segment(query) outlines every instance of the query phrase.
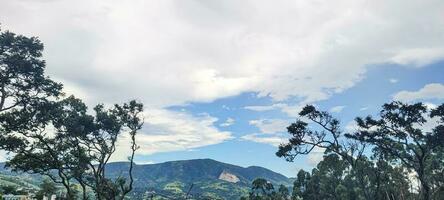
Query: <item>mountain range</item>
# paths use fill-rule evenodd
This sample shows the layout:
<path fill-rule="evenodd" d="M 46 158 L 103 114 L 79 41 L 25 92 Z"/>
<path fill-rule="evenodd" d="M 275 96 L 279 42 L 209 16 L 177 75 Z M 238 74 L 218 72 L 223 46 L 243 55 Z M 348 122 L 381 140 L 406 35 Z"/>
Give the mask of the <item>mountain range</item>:
<path fill-rule="evenodd" d="M 152 195 L 159 199 L 162 197 L 177 197 L 184 196 L 188 193 L 196 199 L 238 199 L 242 196 L 247 195 L 251 186 L 252 181 L 257 178 L 263 178 L 271 182 L 276 186 L 282 184 L 290 187 L 292 184 L 292 180 L 283 175 L 262 167 L 255 166 L 243 167 L 225 163 L 210 159 L 195 159 L 187 160 L 173 161 L 155 164 L 135 165 L 133 170 L 134 184 L 133 190 L 131 196 L 135 199 L 143 199 Z M 107 165 L 106 172 L 108 177 L 114 178 L 128 176 L 129 162 L 114 162 Z M 26 180 L 27 184 L 31 185 L 39 182 L 37 176 L 31 176 L 24 174 L 11 173 L 8 169 L 4 169 L 1 164 L 0 179 L 1 183 L 7 183 L 11 176 L 15 176 L 20 178 L 14 180 Z M 20 185 L 27 185 L 22 183 Z"/>

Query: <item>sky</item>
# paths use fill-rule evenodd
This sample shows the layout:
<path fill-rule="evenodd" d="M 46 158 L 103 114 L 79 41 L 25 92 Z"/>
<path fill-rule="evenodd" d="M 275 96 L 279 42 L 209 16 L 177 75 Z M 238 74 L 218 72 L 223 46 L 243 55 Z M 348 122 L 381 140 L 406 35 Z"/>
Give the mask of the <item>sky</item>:
<path fill-rule="evenodd" d="M 0 28 L 28 36 L 38 36 L 45 46 L 44 57 L 47 64 L 46 72 L 51 78 L 64 84 L 64 92 L 81 98 L 91 107 L 99 103 L 110 105 L 136 99 L 145 104 L 145 124 L 137 139 L 141 147 L 137 153 L 136 163 L 143 164 L 185 159 L 208 158 L 242 166 L 262 166 L 291 177 L 296 176 L 298 169 L 312 169 L 322 158 L 322 152 L 317 150 L 309 155 L 298 157 L 292 164 L 275 156 L 278 145 L 289 138 L 285 128 L 297 119 L 297 114 L 303 105 L 311 104 L 330 112 L 340 120 L 344 131 L 353 131 L 355 117 L 377 114 L 382 104 L 395 100 L 409 103 L 421 101 L 433 106 L 444 102 L 444 0 L 291 0 L 273 1 L 251 0 L 180 0 L 123 1 L 119 0 L 0 0 Z M 114 161 L 126 160 L 129 150 L 127 135 L 121 137 Z"/>

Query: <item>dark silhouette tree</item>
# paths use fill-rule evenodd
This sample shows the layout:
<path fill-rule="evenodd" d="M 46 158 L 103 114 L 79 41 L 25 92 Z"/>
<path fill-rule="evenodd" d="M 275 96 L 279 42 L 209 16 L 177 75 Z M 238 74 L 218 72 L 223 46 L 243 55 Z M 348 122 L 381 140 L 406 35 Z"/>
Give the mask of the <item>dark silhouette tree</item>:
<path fill-rule="evenodd" d="M 367 157 L 365 149 L 369 145 L 367 141 L 356 139 L 355 133 L 345 133 L 340 127 L 339 121 L 327 112 L 317 110 L 314 106 L 309 105 L 304 107 L 299 114 L 301 118 L 286 128 L 291 136 L 288 143 L 280 145 L 276 156 L 283 157 L 288 161 L 293 161 L 296 156 L 301 155 L 309 154 L 316 148 L 324 149 L 324 160 L 318 164 L 318 168 L 314 170 L 310 176 L 300 172 L 295 183 L 293 198 L 316 199 L 354 199 L 363 198 L 368 200 L 373 199 L 386 199 L 387 195 L 398 195 L 409 196 L 410 193 L 407 186 L 406 175 L 403 170 L 393 166 L 393 163 L 389 163 L 385 160 L 390 160 L 386 154 L 381 154 L 379 149 L 374 149 L 373 156 Z M 398 182 L 395 184 L 391 182 L 396 178 Z M 386 193 L 385 196 L 381 196 L 382 191 Z M 338 173 L 338 176 L 330 176 L 336 173 Z"/>
<path fill-rule="evenodd" d="M 91 188 L 95 193 L 97 199 L 122 199 L 132 190 L 133 178 L 132 174 L 134 154 L 138 147 L 136 143 L 136 132 L 141 129 L 143 122 L 141 116 L 143 109 L 143 105 L 134 101 L 120 105 L 116 105 L 111 109 L 106 109 L 102 104 L 94 107 L 95 115 L 89 115 L 86 105 L 72 96 L 58 102 L 53 102 L 48 111 L 41 114 L 43 118 L 48 118 L 47 123 L 39 124 L 37 131 L 25 130 L 18 132 L 26 140 L 27 145 L 15 151 L 16 155 L 6 164 L 14 170 L 46 175 L 54 181 L 63 185 L 67 191 L 68 198 L 75 199 L 72 187 L 73 179 L 81 185 L 83 199 L 87 199 L 86 187 Z M 129 134 L 131 151 L 128 175 L 129 181 L 124 177 L 120 177 L 115 180 L 108 179 L 105 172 L 107 164 L 115 151 L 118 139 L 124 132 Z M 47 130 L 50 124 L 53 132 Z M 8 120 L 9 124 L 14 124 L 13 120 Z"/>
<path fill-rule="evenodd" d="M 310 173 L 305 171 L 301 169 L 298 173 L 296 179 L 293 184 L 292 200 L 305 199 L 307 199 L 306 195 L 308 188 L 308 184 L 310 180 L 311 176 Z"/>
<path fill-rule="evenodd" d="M 348 136 L 348 137 L 374 145 L 384 154 L 393 158 L 399 161 L 408 169 L 416 172 L 417 177 L 421 184 L 421 189 L 422 199 L 427 200 L 431 199 L 433 169 L 431 168 L 433 160 L 433 156 L 444 144 L 444 104 L 438 107 L 430 110 L 422 103 L 406 104 L 399 102 L 394 102 L 383 105 L 379 120 L 369 116 L 365 118 L 355 118 L 360 130 L 354 134 Z M 424 127 L 428 120 L 431 120 L 435 118 L 439 119 L 437 125 L 430 131 L 426 131 Z"/>
<path fill-rule="evenodd" d="M 2 31 L 0 30 L 0 125 L 2 124 L 4 116 L 14 111 L 18 123 L 25 123 L 35 117 L 33 113 L 38 108 L 52 99 L 58 98 L 61 94 L 62 85 L 53 81 L 44 74 L 45 66 L 45 62 L 42 58 L 43 45 L 37 37 L 29 37 L 18 35 L 8 31 Z M 0 148 L 8 151 L 15 148 L 16 146 L 25 145 L 21 139 L 12 134 L 13 130 L 6 130 L 2 125 L 0 128 Z M 33 124 L 22 124 L 31 130 Z M 21 115 L 20 110 L 25 110 L 27 115 Z"/>
<path fill-rule="evenodd" d="M 363 143 L 349 140 L 344 137 L 345 134 L 340 127 L 340 122 L 330 114 L 324 111 L 318 111 L 313 105 L 306 105 L 299 114 L 301 118 L 287 127 L 288 132 L 291 136 L 288 143 L 280 145 L 277 153 L 275 154 L 279 157 L 283 157 L 288 161 L 292 162 L 296 156 L 310 154 L 316 147 L 324 150 L 326 154 L 333 153 L 338 155 L 352 167 L 358 168 L 365 156 L 363 154 L 366 146 Z M 360 171 L 356 174 L 356 178 L 360 180 L 359 185 L 364 192 L 365 199 L 373 199 L 372 195 L 372 191 L 367 190 L 367 185 L 366 183 L 368 174 L 365 173 L 368 171 Z M 316 127 L 311 127 L 309 123 L 303 121 L 304 118 L 313 124 L 318 126 Z"/>
<path fill-rule="evenodd" d="M 251 191 L 248 197 L 242 197 L 239 199 L 244 200 L 288 200 L 290 196 L 289 191 L 287 187 L 283 185 L 279 185 L 279 187 L 276 191 L 272 183 L 265 179 L 261 178 L 256 178 L 252 183 Z"/>
<path fill-rule="evenodd" d="M 85 104 L 80 100 L 71 96 L 60 101 L 62 85 L 53 81 L 44 75 L 45 62 L 42 58 L 43 44 L 35 37 L 30 38 L 12 33 L 8 31 L 2 33 L 0 29 L 0 148 L 14 153 L 13 157 L 6 165 L 14 170 L 46 175 L 55 182 L 61 184 L 66 188 L 68 199 L 74 199 L 76 191 L 71 188 L 74 180 L 81 185 L 83 192 L 82 198 L 87 200 L 86 190 L 88 186 L 96 193 L 97 199 L 123 199 L 132 189 L 134 179 L 132 175 L 134 154 L 138 147 L 136 143 L 136 132 L 141 129 L 143 122 L 141 116 L 143 105 L 135 101 L 120 105 L 116 105 L 111 109 L 105 109 L 103 105 L 99 105 L 94 108 L 95 114 L 90 115 Z M 120 177 L 115 180 L 107 179 L 105 172 L 106 165 L 116 149 L 116 142 L 123 133 L 128 133 L 131 151 L 128 175 L 129 181 L 124 177 Z"/>

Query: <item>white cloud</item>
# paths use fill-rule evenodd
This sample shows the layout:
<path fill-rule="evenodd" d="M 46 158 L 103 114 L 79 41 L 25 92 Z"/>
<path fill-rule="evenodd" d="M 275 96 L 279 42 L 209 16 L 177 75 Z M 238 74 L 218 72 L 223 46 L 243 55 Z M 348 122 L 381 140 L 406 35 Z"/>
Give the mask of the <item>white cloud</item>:
<path fill-rule="evenodd" d="M 299 113 L 306 104 L 309 104 L 313 102 L 308 102 L 302 101 L 304 102 L 300 102 L 296 105 L 291 105 L 283 103 L 278 103 L 270 105 L 252 106 L 247 106 L 243 108 L 245 109 L 259 112 L 273 110 L 278 109 L 285 113 L 291 117 L 295 117 L 299 116 Z"/>
<path fill-rule="evenodd" d="M 241 137 L 241 139 L 254 142 L 268 144 L 276 147 L 283 143 L 288 142 L 288 137 L 285 137 L 286 133 L 286 127 L 288 127 L 290 123 L 290 120 L 278 119 L 259 119 L 257 120 L 253 120 L 249 121 L 249 124 L 254 126 L 259 129 L 260 133 L 247 134 Z"/>
<path fill-rule="evenodd" d="M 269 96 L 276 102 L 295 97 L 303 102 L 294 106 L 278 107 L 291 116 L 297 115 L 301 105 L 327 99 L 332 95 L 350 88 L 363 78 L 367 65 L 392 62 L 404 65 L 422 66 L 442 58 L 444 34 L 442 16 L 444 1 L 391 1 L 375 0 L 370 4 L 366 1 L 282 1 L 278 3 L 266 1 L 182 1 L 164 0 L 142 1 L 89 0 L 31 1 L 18 0 L 0 2 L 0 20 L 4 29 L 31 36 L 38 36 L 44 42 L 46 49 L 44 54 L 47 61 L 47 70 L 52 77 L 65 83 L 67 90 L 85 98 L 90 105 L 100 102 L 110 103 L 126 101 L 130 98 L 137 98 L 151 108 L 155 108 L 165 119 L 162 125 L 164 133 L 142 138 L 148 152 L 168 151 L 221 142 L 229 134 L 218 131 L 208 120 L 203 122 L 187 114 L 175 116 L 163 108 L 195 102 L 206 102 L 247 92 L 256 92 L 261 96 Z M 183 126 L 197 130 L 200 126 L 204 131 L 188 131 L 182 136 L 175 133 L 184 133 Z M 418 10 L 423 10 L 422 15 L 410 15 Z M 212 133 L 208 139 L 205 132 Z"/>
<path fill-rule="evenodd" d="M 226 105 L 222 105 L 222 109 L 228 110 L 232 110 L 232 108 L 230 108 L 230 107 Z"/>
<path fill-rule="evenodd" d="M 362 107 L 358 110 L 363 111 L 368 110 L 368 107 Z"/>
<path fill-rule="evenodd" d="M 286 132 L 286 126 L 287 128 L 290 124 L 290 122 L 289 120 L 279 119 L 260 119 L 256 120 L 252 120 L 248 122 L 250 123 L 248 124 L 256 126 L 259 129 L 261 133 L 270 134 Z"/>
<path fill-rule="evenodd" d="M 342 112 L 342 110 L 347 106 L 334 106 L 336 107 L 332 107 L 330 110 L 330 112 L 334 113 L 338 113 Z"/>
<path fill-rule="evenodd" d="M 426 114 L 422 116 L 426 119 L 426 122 L 423 124 L 419 125 L 415 125 L 415 128 L 420 128 L 425 133 L 432 132 L 432 131 L 440 122 L 440 118 L 438 117 L 430 118 L 430 116 Z M 429 111 L 438 107 L 438 105 L 428 102 L 424 102 L 424 104 L 427 108 Z"/>
<path fill-rule="evenodd" d="M 444 85 L 439 83 L 432 83 L 426 85 L 422 88 L 417 91 L 401 91 L 393 95 L 393 100 L 401 101 L 405 102 L 409 102 L 421 100 L 425 100 L 436 99 L 441 100 L 439 99 L 444 99 Z"/>
<path fill-rule="evenodd" d="M 9 156 L 10 157 L 8 154 L 9 153 L 3 150 L 0 150 L 0 162 L 5 162 L 5 161 L 9 160 Z"/>
<path fill-rule="evenodd" d="M 136 153 L 140 155 L 147 155 L 160 152 L 183 151 L 220 143 L 229 140 L 233 138 L 230 132 L 224 131 L 219 131 L 214 125 L 217 119 L 206 114 L 202 114 L 198 116 L 193 116 L 186 113 L 165 110 L 163 109 L 148 109 L 145 119 L 145 123 L 142 131 L 137 136 L 137 143 L 141 147 Z M 114 161 L 121 160 L 126 160 L 127 155 L 129 155 L 129 135 L 123 134 L 119 141 L 116 154 L 113 158 Z"/>
<path fill-rule="evenodd" d="M 444 59 L 444 48 L 440 47 L 438 48 L 418 48 L 402 50 L 391 59 L 392 62 L 403 65 L 407 65 L 417 67 L 421 67 L 432 63 L 440 60 Z"/>
<path fill-rule="evenodd" d="M 323 157 L 325 149 L 317 147 L 315 147 L 307 156 L 307 163 L 311 165 L 312 166 L 316 166 L 319 162 L 323 160 Z"/>
<path fill-rule="evenodd" d="M 271 110 L 280 109 L 284 107 L 286 107 L 286 105 L 282 103 L 278 103 L 278 104 L 267 105 L 263 106 L 245 106 L 244 109 L 255 111 L 261 112 L 262 111 L 267 111 Z"/>
<path fill-rule="evenodd" d="M 395 84 L 393 83 L 398 83 L 399 81 L 399 80 L 394 78 L 391 78 L 390 77 L 389 82 Z"/>
<path fill-rule="evenodd" d="M 137 161 L 136 164 L 139 165 L 146 165 L 155 164 L 155 162 L 154 161 L 146 160 L 139 160 L 141 161 Z"/>
<path fill-rule="evenodd" d="M 258 143 L 262 143 L 267 144 L 278 147 L 280 144 L 288 142 L 288 139 L 284 137 L 277 135 L 265 135 L 261 133 L 253 133 L 255 134 L 250 134 L 242 136 L 241 139 Z"/>
<path fill-rule="evenodd" d="M 220 124 L 221 127 L 227 127 L 233 125 L 235 122 L 236 121 L 232 118 L 227 118 L 227 120 L 223 123 Z"/>
<path fill-rule="evenodd" d="M 357 122 L 353 120 L 353 121 L 348 122 L 345 127 L 345 131 L 348 133 L 352 133 L 358 131 L 359 129 L 359 127 L 357 123 L 355 123 Z"/>
<path fill-rule="evenodd" d="M 250 91 L 258 92 L 260 96 L 268 95 L 278 101 L 294 96 L 299 97 L 307 103 L 325 99 L 352 86 L 361 79 L 366 70 L 366 65 L 378 63 L 393 62 L 405 65 L 421 66 L 442 59 L 444 34 L 442 17 L 443 1 L 424 2 L 419 0 L 406 3 L 398 1 L 372 1 L 371 5 L 364 1 L 283 1 L 279 3 L 263 1 L 151 1 L 97 1 L 79 0 L 74 3 L 68 0 L 54 1 L 18 1 L 2 1 L 0 8 L 0 18 L 4 28 L 20 33 L 39 36 L 47 47 L 45 54 L 48 62 L 48 70 L 52 76 L 81 87 L 92 102 L 103 101 L 120 101 L 130 97 L 138 97 L 149 105 L 161 107 L 194 102 L 206 102 Z M 422 16 L 411 16 L 418 9 L 426 11 Z"/>

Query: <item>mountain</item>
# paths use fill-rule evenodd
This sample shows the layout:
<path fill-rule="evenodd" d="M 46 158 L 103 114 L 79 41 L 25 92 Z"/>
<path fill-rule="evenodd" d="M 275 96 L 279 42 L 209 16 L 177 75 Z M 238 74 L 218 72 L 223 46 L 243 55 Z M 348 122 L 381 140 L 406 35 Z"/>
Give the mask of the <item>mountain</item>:
<path fill-rule="evenodd" d="M 190 160 L 173 161 L 155 164 L 135 165 L 133 169 L 133 177 L 135 178 L 134 189 L 132 193 L 133 199 L 141 199 L 148 193 L 154 193 L 158 196 L 167 196 L 171 197 L 184 196 L 190 189 L 190 194 L 196 197 L 207 199 L 239 199 L 240 196 L 247 195 L 252 181 L 257 178 L 264 178 L 270 181 L 276 186 L 282 184 L 289 186 L 293 183 L 291 180 L 283 175 L 272 171 L 262 167 L 252 166 L 247 168 L 220 162 L 210 159 L 196 159 Z M 129 162 L 116 162 L 107 164 L 106 172 L 109 178 L 127 177 Z M 2 174 L 11 173 L 4 170 Z"/>

